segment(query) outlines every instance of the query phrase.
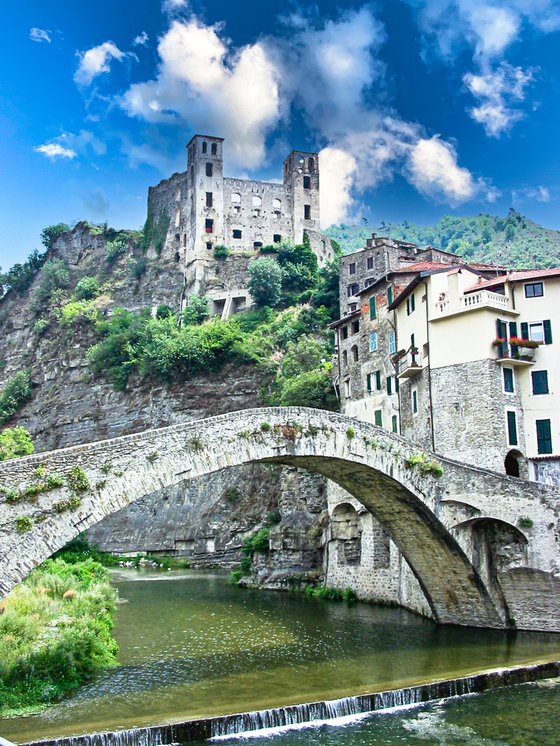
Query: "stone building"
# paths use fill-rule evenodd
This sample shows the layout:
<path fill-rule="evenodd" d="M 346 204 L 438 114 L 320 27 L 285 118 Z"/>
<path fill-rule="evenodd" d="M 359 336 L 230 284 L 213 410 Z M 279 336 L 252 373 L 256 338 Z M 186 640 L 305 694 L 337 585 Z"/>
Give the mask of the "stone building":
<path fill-rule="evenodd" d="M 425 448 L 469 464 L 554 485 L 560 485 L 560 379 L 554 342 L 555 328 L 559 325 L 560 269 L 509 272 L 503 267 L 470 263 L 450 254 L 373 236 L 364 249 L 347 256 L 341 262 L 341 318 L 332 325 L 337 336 L 338 368 L 342 411 L 402 435 Z M 423 612 L 423 593 L 405 560 L 374 518 L 367 516 L 359 504 L 337 487 L 329 487 L 329 511 L 331 518 L 327 581 L 341 588 L 345 577 L 358 595 L 401 604 Z M 353 537 L 352 552 L 346 549 L 350 532 Z M 341 516 L 345 516 L 344 531 L 340 531 Z"/>
<path fill-rule="evenodd" d="M 226 316 L 251 304 L 251 299 L 247 287 L 247 269 L 250 261 L 260 256 L 260 250 L 269 246 L 279 246 L 283 240 L 301 243 L 306 235 L 321 266 L 332 258 L 331 241 L 320 232 L 319 175 L 318 153 L 294 151 L 284 161 L 282 182 L 270 182 L 223 177 L 223 138 L 195 135 L 187 145 L 187 169 L 150 188 L 148 199 L 148 224 L 168 226 L 163 251 L 174 256 L 183 273 L 185 289 L 183 301 L 191 294 L 204 294 L 212 301 L 212 313 Z M 228 249 L 228 256 L 224 259 L 224 246 Z"/>

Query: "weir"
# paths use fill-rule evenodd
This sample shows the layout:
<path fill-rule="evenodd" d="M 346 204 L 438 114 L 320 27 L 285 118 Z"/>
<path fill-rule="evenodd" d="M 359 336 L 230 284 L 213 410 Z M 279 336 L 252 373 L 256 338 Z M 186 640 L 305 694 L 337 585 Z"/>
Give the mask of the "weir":
<path fill-rule="evenodd" d="M 168 746 L 202 740 L 214 739 L 267 729 L 294 726 L 305 723 L 312 723 L 425 703 L 436 700 L 476 693 L 560 676 L 560 660 L 533 665 L 491 670 L 471 676 L 444 680 L 397 689 L 338 699 L 200 719 L 148 727 L 54 739 L 28 742 L 20 746 Z"/>

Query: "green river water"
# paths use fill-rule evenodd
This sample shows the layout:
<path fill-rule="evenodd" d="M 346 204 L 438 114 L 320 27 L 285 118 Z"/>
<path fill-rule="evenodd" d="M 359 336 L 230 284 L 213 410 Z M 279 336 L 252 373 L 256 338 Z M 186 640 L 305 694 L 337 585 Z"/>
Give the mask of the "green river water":
<path fill-rule="evenodd" d="M 0 735 L 16 742 L 88 732 L 125 728 L 351 695 L 372 691 L 396 688 L 419 682 L 456 677 L 491 668 L 560 658 L 560 635 L 441 627 L 405 611 L 362 604 L 347 605 L 310 599 L 302 595 L 242 590 L 229 586 L 223 575 L 188 571 L 167 572 L 126 570 L 112 575 L 124 602 L 119 607 L 115 632 L 120 647 L 118 667 L 107 671 L 67 700 L 38 715 L 0 720 Z M 276 746 L 308 744 L 517 744 L 560 744 L 560 688 L 553 682 L 511 688 L 388 714 L 377 714 L 347 725 L 306 728 L 273 736 Z"/>

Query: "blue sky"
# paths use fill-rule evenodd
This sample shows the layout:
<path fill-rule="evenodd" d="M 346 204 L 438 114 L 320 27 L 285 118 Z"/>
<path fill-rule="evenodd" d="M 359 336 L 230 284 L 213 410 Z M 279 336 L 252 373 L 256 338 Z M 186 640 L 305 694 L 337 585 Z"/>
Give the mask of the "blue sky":
<path fill-rule="evenodd" d="M 429 224 L 443 214 L 505 213 L 510 206 L 548 227 L 560 228 L 560 153 L 557 142 L 560 117 L 560 0 L 383 0 L 373 3 L 323 1 L 318 3 L 175 0 L 102 0 L 82 4 L 71 0 L 22 0 L 4 5 L 0 41 L 4 56 L 0 81 L 0 266 L 6 268 L 40 246 L 39 233 L 45 225 L 86 219 L 119 227 L 140 227 L 144 221 L 147 187 L 185 166 L 185 145 L 194 131 L 225 136 L 226 174 L 278 179 L 283 159 L 292 148 L 321 151 L 322 222 L 404 220 Z"/>

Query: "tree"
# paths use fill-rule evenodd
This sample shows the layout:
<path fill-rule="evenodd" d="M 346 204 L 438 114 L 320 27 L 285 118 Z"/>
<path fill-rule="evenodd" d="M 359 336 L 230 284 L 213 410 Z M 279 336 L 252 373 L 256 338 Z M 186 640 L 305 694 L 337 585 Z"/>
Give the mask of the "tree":
<path fill-rule="evenodd" d="M 80 279 L 77 284 L 75 290 L 75 295 L 78 300 L 92 300 L 100 293 L 100 284 L 96 277 L 86 276 Z"/>
<path fill-rule="evenodd" d="M 27 371 L 20 371 L 7 381 L 4 388 L 0 393 L 0 425 L 8 421 L 19 409 L 22 405 L 32 397 L 32 389 L 30 376 Z"/>
<path fill-rule="evenodd" d="M 23 456 L 28 455 L 34 452 L 34 446 L 29 432 L 24 427 L 16 427 L 6 429 L 0 433 L 0 461 L 2 461 Z"/>
<path fill-rule="evenodd" d="M 250 263 L 248 269 L 250 277 L 249 284 L 249 290 L 256 305 L 261 307 L 266 306 L 274 306 L 278 304 L 281 298 L 282 286 L 282 271 L 277 262 L 271 259 L 259 259 Z"/>
<path fill-rule="evenodd" d="M 44 228 L 41 233 L 41 240 L 43 244 L 47 249 L 51 249 L 60 236 L 71 230 L 70 226 L 64 223 L 60 223 Z"/>
<path fill-rule="evenodd" d="M 183 316 L 183 323 L 186 325 L 197 325 L 202 323 L 209 316 L 208 305 L 208 298 L 205 296 L 200 296 L 191 294 L 188 299 L 186 308 L 184 309 Z"/>
<path fill-rule="evenodd" d="M 49 301 L 55 290 L 63 288 L 69 284 L 70 276 L 68 267 L 64 261 L 60 259 L 53 259 L 46 262 L 43 266 L 36 293 L 35 302 L 35 307 L 39 307 Z"/>

